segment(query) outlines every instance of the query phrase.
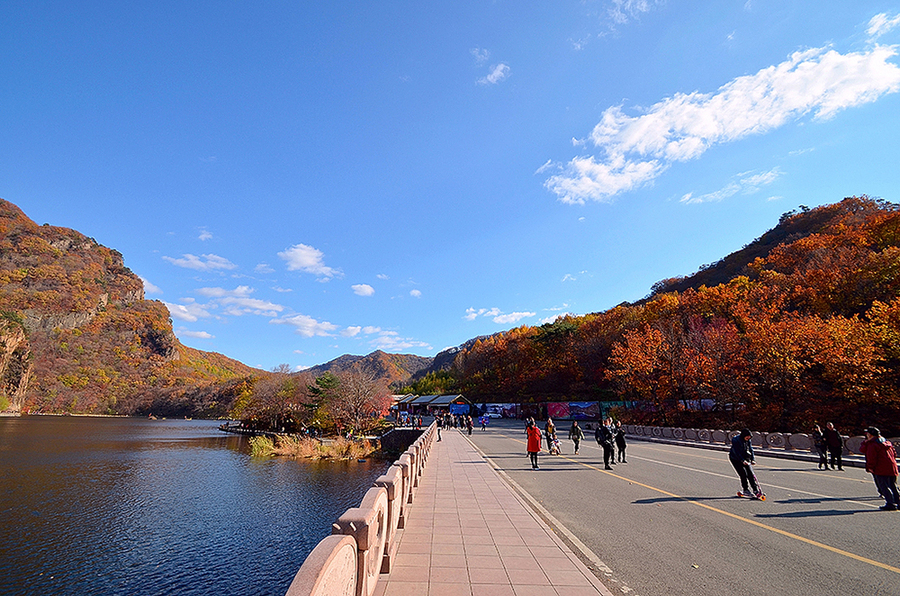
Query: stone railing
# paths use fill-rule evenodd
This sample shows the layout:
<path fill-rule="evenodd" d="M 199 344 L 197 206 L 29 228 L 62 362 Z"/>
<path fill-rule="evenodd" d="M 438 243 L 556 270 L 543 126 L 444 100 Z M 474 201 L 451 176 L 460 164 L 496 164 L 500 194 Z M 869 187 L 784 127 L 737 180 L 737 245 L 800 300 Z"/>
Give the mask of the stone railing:
<path fill-rule="evenodd" d="M 623 425 L 627 434 L 639 438 L 641 437 L 717 445 L 729 445 L 732 438 L 741 432 L 737 430 L 690 429 L 650 426 Z M 803 433 L 767 433 L 752 431 L 752 443 L 755 447 L 787 451 L 804 452 L 815 452 L 815 446 L 811 435 Z M 844 436 L 844 455 L 859 454 L 859 446 L 865 440 L 865 436 Z M 888 439 L 895 445 L 900 445 L 900 438 Z"/>
<path fill-rule="evenodd" d="M 436 435 L 436 427 L 433 422 L 419 437 L 375 483 L 365 494 L 359 506 L 347 510 L 332 527 L 332 534 L 321 541 L 308 556 L 293 579 L 285 596 L 371 596 L 375 589 L 379 574 L 390 572 L 396 553 L 399 535 L 404 527 L 408 512 L 413 503 L 421 475 Z"/>

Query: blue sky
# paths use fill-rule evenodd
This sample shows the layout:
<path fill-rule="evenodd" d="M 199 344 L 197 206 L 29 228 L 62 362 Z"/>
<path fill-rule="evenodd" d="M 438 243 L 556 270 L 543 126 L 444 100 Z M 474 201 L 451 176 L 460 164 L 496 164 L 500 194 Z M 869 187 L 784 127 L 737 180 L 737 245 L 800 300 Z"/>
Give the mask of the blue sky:
<path fill-rule="evenodd" d="M 127 265 L 145 280 L 147 298 L 166 302 L 181 341 L 267 369 L 286 362 L 296 369 L 378 349 L 429 356 L 476 336 L 551 320 L 563 313 L 585 314 L 642 298 L 657 280 L 689 273 L 742 247 L 775 225 L 783 212 L 862 194 L 898 202 L 896 163 L 900 133 L 900 7 L 896 2 L 840 1 L 603 0 L 408 2 L 10 2 L 0 3 L 0 197 L 19 205 L 35 222 L 74 228 L 123 253 Z"/>

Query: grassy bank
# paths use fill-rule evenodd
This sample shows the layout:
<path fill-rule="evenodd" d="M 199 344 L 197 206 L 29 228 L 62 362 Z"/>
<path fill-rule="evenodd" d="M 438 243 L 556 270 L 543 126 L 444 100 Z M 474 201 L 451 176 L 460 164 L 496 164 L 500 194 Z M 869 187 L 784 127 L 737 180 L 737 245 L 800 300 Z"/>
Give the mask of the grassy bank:
<path fill-rule="evenodd" d="M 370 457 L 377 449 L 377 445 L 367 440 L 360 441 L 344 439 L 339 437 L 331 440 L 321 441 L 305 437 L 282 436 L 274 439 L 264 436 L 255 436 L 250 439 L 251 454 L 255 456 L 270 456 L 275 455 L 313 459 L 360 459 Z"/>

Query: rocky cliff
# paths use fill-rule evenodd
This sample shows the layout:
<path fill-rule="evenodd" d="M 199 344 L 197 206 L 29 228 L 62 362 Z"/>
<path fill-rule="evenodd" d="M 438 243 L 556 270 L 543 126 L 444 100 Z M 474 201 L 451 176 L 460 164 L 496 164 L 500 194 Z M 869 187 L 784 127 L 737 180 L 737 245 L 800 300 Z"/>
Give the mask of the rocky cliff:
<path fill-rule="evenodd" d="M 12 203 L 0 199 L 0 312 L 3 316 L 0 332 L 0 372 L 3 382 L 1 409 L 29 411 L 83 413 L 142 413 L 158 407 L 187 415 L 222 415 L 227 408 L 235 378 L 254 376 L 258 371 L 220 355 L 186 348 L 175 337 L 166 307 L 158 301 L 145 301 L 142 281 L 126 267 L 121 254 L 74 230 L 48 225 L 39 226 Z M 186 396 L 203 393 L 203 405 L 196 408 Z M 215 399 L 217 384 L 229 385 L 222 400 Z M 172 403 L 179 404 L 180 411 L 172 410 Z"/>

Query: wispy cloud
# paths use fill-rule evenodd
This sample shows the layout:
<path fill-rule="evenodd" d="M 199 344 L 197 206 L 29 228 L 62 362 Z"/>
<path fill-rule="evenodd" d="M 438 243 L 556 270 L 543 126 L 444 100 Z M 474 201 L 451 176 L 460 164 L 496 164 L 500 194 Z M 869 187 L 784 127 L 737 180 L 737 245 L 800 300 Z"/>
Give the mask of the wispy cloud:
<path fill-rule="evenodd" d="M 886 13 L 880 13 L 872 18 L 869 22 L 866 32 L 872 42 L 900 25 L 900 14 L 891 16 Z"/>
<path fill-rule="evenodd" d="M 414 348 L 424 348 L 429 350 L 434 349 L 428 343 L 410 338 L 401 337 L 397 332 L 391 331 L 381 331 L 378 336 L 369 342 L 372 346 L 383 351 L 394 352 L 408 350 Z"/>
<path fill-rule="evenodd" d="M 241 316 L 246 314 L 273 317 L 285 310 L 285 306 L 268 301 L 249 297 L 255 291 L 252 287 L 242 285 L 230 290 L 218 287 L 207 287 L 196 290 L 197 294 L 210 298 L 217 304 L 223 307 L 223 314 L 234 316 Z"/>
<path fill-rule="evenodd" d="M 683 196 L 680 202 L 688 204 L 693 204 L 720 201 L 738 194 L 750 195 L 757 192 L 763 187 L 774 182 L 784 173 L 777 167 L 768 171 L 759 173 L 749 172 L 739 174 L 723 188 L 713 192 L 697 196 L 690 193 Z"/>
<path fill-rule="evenodd" d="M 212 233 L 205 229 L 201 229 L 198 239 L 202 241 L 205 241 L 213 238 L 213 237 Z"/>
<path fill-rule="evenodd" d="M 536 312 L 522 312 L 504 313 L 497 308 L 485 309 L 480 309 L 468 308 L 464 317 L 465 320 L 473 321 L 480 316 L 488 317 L 492 318 L 493 322 L 501 324 L 508 324 L 515 323 L 525 318 L 536 316 Z"/>
<path fill-rule="evenodd" d="M 619 194 L 649 184 L 674 163 L 696 159 L 714 145 L 736 141 L 750 135 L 768 132 L 811 113 L 816 120 L 828 120 L 842 110 L 874 101 L 884 95 L 900 90 L 900 68 L 888 60 L 896 55 L 895 47 L 877 45 L 865 51 L 845 54 L 825 47 L 796 52 L 783 62 L 729 82 L 713 93 L 680 93 L 659 102 L 635 116 L 627 115 L 621 105 L 607 108 L 587 141 L 599 150 L 597 155 L 583 155 L 573 159 L 544 183 L 563 203 L 582 204 L 588 201 L 606 201 Z"/>
<path fill-rule="evenodd" d="M 180 258 L 175 258 L 163 256 L 163 260 L 180 267 L 201 271 L 228 270 L 236 269 L 237 265 L 225 258 L 214 254 L 205 254 L 198 257 L 192 254 L 185 254 Z"/>
<path fill-rule="evenodd" d="M 415 298 L 419 298 L 423 295 L 421 291 L 417 289 L 414 289 L 409 292 L 410 296 L 414 297 Z"/>
<path fill-rule="evenodd" d="M 488 61 L 490 57 L 490 51 L 486 49 L 478 48 L 472 48 L 470 51 L 471 55 L 473 56 L 477 65 L 482 65 Z"/>
<path fill-rule="evenodd" d="M 141 276 L 139 276 L 143 284 L 145 294 L 161 294 L 164 292 L 160 288 Z"/>
<path fill-rule="evenodd" d="M 295 332 L 304 337 L 308 337 L 321 336 L 326 337 L 333 336 L 339 327 L 326 321 L 318 321 L 311 317 L 301 314 L 296 314 L 271 320 L 270 323 L 277 324 L 283 324 L 295 327 Z"/>
<path fill-rule="evenodd" d="M 481 85 L 498 84 L 510 76 L 511 71 L 510 66 L 504 63 L 499 64 L 491 67 L 491 72 L 486 76 L 478 79 L 477 83 Z"/>
<path fill-rule="evenodd" d="M 170 315 L 173 319 L 189 322 L 195 322 L 202 318 L 207 318 L 212 316 L 207 305 L 202 305 L 198 304 L 191 299 L 186 299 L 185 304 L 176 304 L 163 301 L 163 303 L 169 311 Z"/>
<path fill-rule="evenodd" d="M 641 15 L 650 11 L 656 6 L 664 3 L 664 0 L 612 0 L 611 5 L 606 12 L 615 24 L 625 24 Z"/>
<path fill-rule="evenodd" d="M 179 337 L 186 337 L 200 339 L 213 339 L 215 336 L 205 331 L 192 331 L 185 328 L 181 327 L 176 332 Z"/>
<path fill-rule="evenodd" d="M 338 269 L 333 268 L 325 265 L 323 260 L 324 254 L 320 251 L 311 246 L 304 244 L 296 244 L 283 251 L 276 254 L 287 263 L 288 270 L 293 271 L 297 270 L 310 273 L 328 279 L 342 276 L 342 272 Z"/>
<path fill-rule="evenodd" d="M 355 294 L 361 296 L 371 296 L 375 294 L 375 289 L 371 286 L 367 284 L 358 284 L 350 286 Z"/>

